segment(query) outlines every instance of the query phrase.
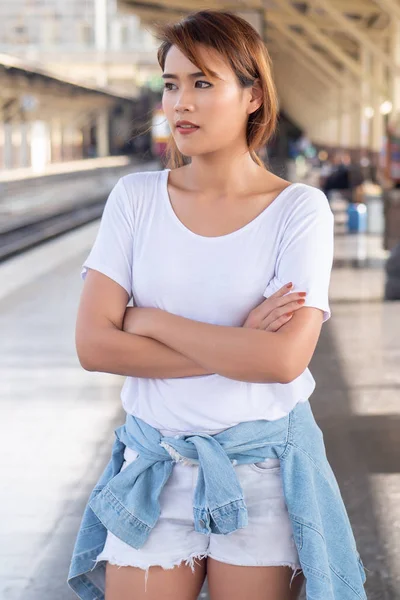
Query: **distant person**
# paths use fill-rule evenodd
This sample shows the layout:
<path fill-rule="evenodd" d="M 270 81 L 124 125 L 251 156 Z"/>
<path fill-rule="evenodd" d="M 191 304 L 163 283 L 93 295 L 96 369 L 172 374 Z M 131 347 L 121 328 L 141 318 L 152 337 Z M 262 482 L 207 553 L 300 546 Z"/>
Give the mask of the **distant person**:
<path fill-rule="evenodd" d="M 349 153 L 345 152 L 336 154 L 331 172 L 327 176 L 322 186 L 322 190 L 327 196 L 330 201 L 331 196 L 330 193 L 334 190 L 341 191 L 343 196 L 350 201 L 353 199 L 353 193 L 356 187 L 357 187 L 363 182 L 363 178 L 361 168 L 351 164 L 351 157 Z"/>
<path fill-rule="evenodd" d="M 162 105 L 171 130 L 167 168 L 122 176 L 109 195 L 94 246 L 83 264 L 84 285 L 76 326 L 76 347 L 83 368 L 126 376 L 121 398 L 127 419 L 117 430 L 110 460 L 89 497 L 75 545 L 67 582 L 82 600 L 105 598 L 109 600 L 196 600 L 207 575 L 211 599 L 296 600 L 306 579 L 307 596 L 316 600 L 362 600 L 365 576 L 340 491 L 326 456 L 324 441 L 308 401 L 316 386 L 308 367 L 324 324 L 331 316 L 328 293 L 333 258 L 334 220 L 325 195 L 315 187 L 282 179 L 266 169 L 257 153 L 274 135 L 279 110 L 269 54 L 258 32 L 244 19 L 230 12 L 204 10 L 191 14 L 177 23 L 160 26 L 158 58 L 165 84 Z"/>

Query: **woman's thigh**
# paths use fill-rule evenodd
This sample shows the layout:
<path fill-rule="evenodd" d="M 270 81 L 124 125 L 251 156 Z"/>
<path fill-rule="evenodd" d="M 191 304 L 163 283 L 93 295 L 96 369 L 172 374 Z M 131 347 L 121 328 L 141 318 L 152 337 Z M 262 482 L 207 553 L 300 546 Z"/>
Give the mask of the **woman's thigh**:
<path fill-rule="evenodd" d="M 293 572 L 291 568 L 282 566 L 258 567 L 239 566 L 224 563 L 208 558 L 207 563 L 207 575 L 210 600 L 242 600 L 248 598 L 255 600 L 298 600 L 304 581 L 302 572 L 297 573 L 292 582 Z"/>
<path fill-rule="evenodd" d="M 196 560 L 193 572 L 190 566 L 182 564 L 171 569 L 164 569 L 158 566 L 149 567 L 149 577 L 145 585 L 145 570 L 135 567 L 121 567 L 107 563 L 106 568 L 106 577 L 105 600 L 197 600 L 206 575 L 206 565 L 207 559 Z"/>

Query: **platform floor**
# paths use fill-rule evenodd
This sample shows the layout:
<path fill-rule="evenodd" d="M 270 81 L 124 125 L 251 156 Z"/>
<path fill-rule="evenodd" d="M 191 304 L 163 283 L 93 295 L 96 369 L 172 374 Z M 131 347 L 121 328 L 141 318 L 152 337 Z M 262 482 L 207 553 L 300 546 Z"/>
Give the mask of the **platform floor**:
<path fill-rule="evenodd" d="M 86 372 L 79 366 L 74 347 L 74 324 L 81 286 L 80 267 L 93 241 L 97 227 L 97 222 L 0 266 L 0 401 L 1 405 L 0 434 L 1 467 L 0 600 L 73 600 L 75 596 L 66 585 L 66 578 L 75 537 L 89 492 L 108 459 L 113 440 L 113 429 L 124 421 L 118 393 L 124 379 L 117 376 Z M 386 253 L 382 251 L 379 237 L 345 235 L 338 219 L 335 268 L 332 275 L 331 296 L 332 318 L 324 327 L 310 368 L 318 384 L 310 403 L 324 433 L 328 456 L 338 479 L 354 530 L 360 552 L 369 571 L 367 589 L 369 600 L 400 600 L 400 594 L 400 321 L 399 302 L 382 302 L 384 280 L 383 263 Z M 201 596 L 208 597 L 205 587 Z"/>

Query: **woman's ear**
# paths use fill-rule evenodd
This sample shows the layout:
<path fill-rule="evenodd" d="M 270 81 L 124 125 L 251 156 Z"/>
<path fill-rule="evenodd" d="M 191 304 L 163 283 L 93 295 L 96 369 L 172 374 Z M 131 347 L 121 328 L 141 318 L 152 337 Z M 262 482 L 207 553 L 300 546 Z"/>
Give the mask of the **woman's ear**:
<path fill-rule="evenodd" d="M 251 89 L 251 97 L 249 103 L 248 110 L 249 114 L 255 112 L 262 104 L 263 97 L 262 92 L 261 84 L 259 79 L 256 79 Z"/>

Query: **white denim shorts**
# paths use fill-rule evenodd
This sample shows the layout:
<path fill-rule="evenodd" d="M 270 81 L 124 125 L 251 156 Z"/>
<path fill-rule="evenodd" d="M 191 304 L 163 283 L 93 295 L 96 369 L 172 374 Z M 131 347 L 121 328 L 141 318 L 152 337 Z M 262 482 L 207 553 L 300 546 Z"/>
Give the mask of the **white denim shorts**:
<path fill-rule="evenodd" d="M 198 466 L 179 462 L 175 463 L 171 474 L 160 495 L 160 516 L 144 545 L 139 549 L 135 549 L 108 531 L 105 545 L 95 562 L 106 561 L 113 565 L 138 567 L 146 571 L 146 583 L 149 567 L 157 565 L 169 570 L 183 561 L 193 569 L 195 560 L 209 557 L 228 564 L 244 566 L 290 566 L 293 570 L 292 580 L 301 569 L 298 555 L 292 532 L 292 528 L 285 502 L 282 484 L 279 459 L 271 458 L 262 462 L 251 464 L 234 465 L 234 469 L 242 488 L 248 512 L 248 525 L 228 534 L 203 534 L 195 531 L 193 516 L 193 496 L 197 480 Z M 137 452 L 126 446 L 122 470 L 138 456 Z M 164 431 L 162 435 L 174 435 Z"/>

